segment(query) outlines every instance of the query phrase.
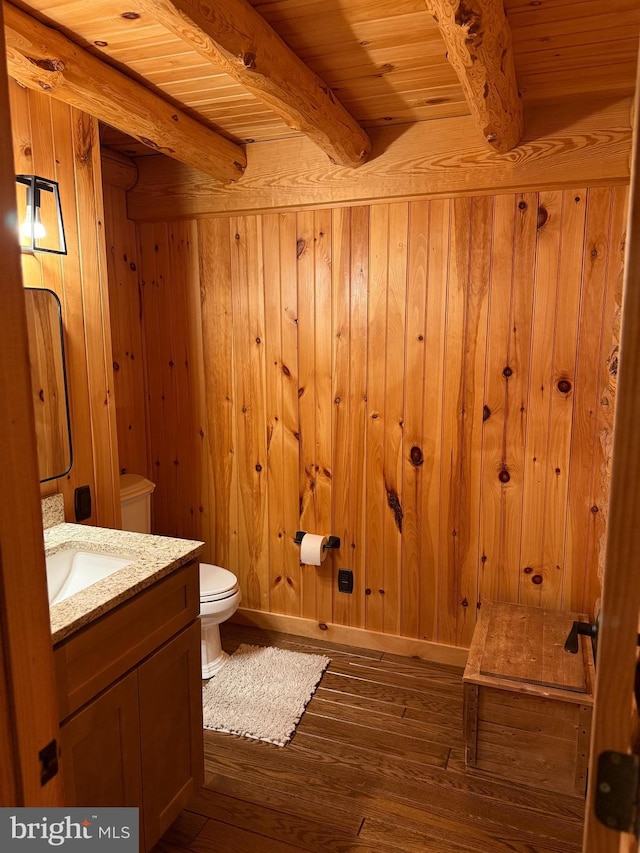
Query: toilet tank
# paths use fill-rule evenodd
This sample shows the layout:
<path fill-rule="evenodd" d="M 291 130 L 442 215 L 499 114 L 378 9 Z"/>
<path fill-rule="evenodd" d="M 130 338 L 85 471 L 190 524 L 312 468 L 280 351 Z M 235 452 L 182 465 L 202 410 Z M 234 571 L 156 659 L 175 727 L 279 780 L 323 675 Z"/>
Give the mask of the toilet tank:
<path fill-rule="evenodd" d="M 139 474 L 128 473 L 120 476 L 120 489 L 122 516 L 122 529 L 142 533 L 150 533 L 150 509 L 151 495 L 155 488 L 155 484 Z"/>

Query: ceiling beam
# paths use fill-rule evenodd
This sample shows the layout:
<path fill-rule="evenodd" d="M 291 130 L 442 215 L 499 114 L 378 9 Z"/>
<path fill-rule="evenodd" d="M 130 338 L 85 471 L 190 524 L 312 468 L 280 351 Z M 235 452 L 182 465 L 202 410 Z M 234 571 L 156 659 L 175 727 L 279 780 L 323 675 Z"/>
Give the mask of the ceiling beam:
<path fill-rule="evenodd" d="M 366 133 L 335 97 L 329 86 L 296 55 L 246 0 L 227 0 L 223 3 L 204 0 L 136 0 L 136 10 L 144 9 L 157 21 L 184 40 L 218 68 L 231 76 L 284 120 L 288 126 L 306 135 L 328 155 L 332 162 L 342 166 L 357 167 L 366 160 L 371 148 L 371 143 Z"/>
<path fill-rule="evenodd" d="M 5 1 L 3 5 L 8 70 L 9 74 L 24 86 L 46 93 L 100 119 L 137 139 L 155 150 L 188 164 L 224 183 L 241 178 L 246 164 L 246 156 L 243 148 L 233 143 L 177 110 L 174 106 L 143 86 L 89 53 L 55 30 L 46 26 Z"/>
<path fill-rule="evenodd" d="M 426 0 L 426 5 L 439 27 L 447 48 L 447 57 L 457 74 L 466 97 L 472 116 L 486 143 L 496 152 L 505 153 L 518 145 L 524 130 L 522 101 L 517 87 L 510 27 L 505 14 L 502 0 Z"/>

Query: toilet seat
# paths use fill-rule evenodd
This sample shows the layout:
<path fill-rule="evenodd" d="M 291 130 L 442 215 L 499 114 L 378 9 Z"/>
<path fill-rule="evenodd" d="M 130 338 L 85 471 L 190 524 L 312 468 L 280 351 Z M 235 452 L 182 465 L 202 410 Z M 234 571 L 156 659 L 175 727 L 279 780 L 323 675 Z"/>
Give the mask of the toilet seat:
<path fill-rule="evenodd" d="M 214 676 L 225 664 L 229 656 L 222 648 L 219 628 L 220 624 L 233 616 L 240 604 L 242 596 L 238 580 L 232 572 L 216 565 L 201 563 L 199 569 L 200 589 L 201 657 L 202 679 L 208 679 Z"/>
<path fill-rule="evenodd" d="M 229 590 L 224 593 L 217 595 L 200 595 L 200 601 L 202 604 L 211 602 L 222 601 L 231 597 L 238 593 L 239 589 L 237 583 L 233 588 Z"/>
<path fill-rule="evenodd" d="M 236 576 L 231 572 L 221 567 L 210 564 L 200 564 L 200 601 L 205 602 L 218 601 L 230 597 L 236 593 L 239 588 Z"/>

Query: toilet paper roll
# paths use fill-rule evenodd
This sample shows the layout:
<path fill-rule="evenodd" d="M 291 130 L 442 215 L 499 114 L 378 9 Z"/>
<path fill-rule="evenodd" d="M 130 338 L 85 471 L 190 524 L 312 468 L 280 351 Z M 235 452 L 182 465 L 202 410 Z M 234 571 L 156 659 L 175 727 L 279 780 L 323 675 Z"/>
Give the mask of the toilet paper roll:
<path fill-rule="evenodd" d="M 304 564 L 319 566 L 323 562 L 327 555 L 327 551 L 324 547 L 328 540 L 328 536 L 306 533 L 302 539 L 300 557 L 300 562 Z"/>

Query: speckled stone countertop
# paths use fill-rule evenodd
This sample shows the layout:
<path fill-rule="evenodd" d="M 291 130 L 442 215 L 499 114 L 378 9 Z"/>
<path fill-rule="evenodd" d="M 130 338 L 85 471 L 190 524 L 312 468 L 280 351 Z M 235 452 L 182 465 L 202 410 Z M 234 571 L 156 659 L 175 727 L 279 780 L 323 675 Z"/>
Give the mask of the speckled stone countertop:
<path fill-rule="evenodd" d="M 203 542 L 67 523 L 61 523 L 44 531 L 46 555 L 70 547 L 80 548 L 84 550 L 132 557 L 130 564 L 57 604 L 50 606 L 50 618 L 53 643 L 57 643 L 167 575 L 177 568 L 195 559 L 201 552 L 204 546 Z"/>

